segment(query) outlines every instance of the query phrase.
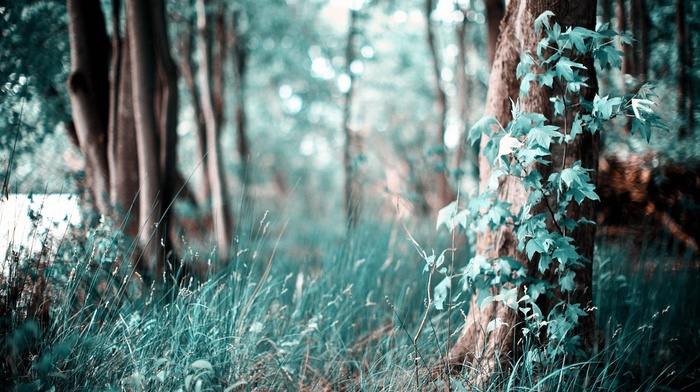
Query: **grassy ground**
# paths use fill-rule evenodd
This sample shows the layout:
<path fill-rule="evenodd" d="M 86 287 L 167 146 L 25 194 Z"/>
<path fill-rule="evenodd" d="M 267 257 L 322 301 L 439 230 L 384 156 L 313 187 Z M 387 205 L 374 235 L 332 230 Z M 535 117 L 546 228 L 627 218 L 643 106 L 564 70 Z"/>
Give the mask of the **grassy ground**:
<path fill-rule="evenodd" d="M 209 255 L 184 252 L 185 262 L 206 264 L 205 279 L 185 281 L 177 292 L 157 300 L 151 292 L 143 292 L 126 266 L 117 267 L 116 259 L 130 248 L 108 229 L 96 230 L 81 238 L 66 237 L 57 249 L 20 260 L 9 259 L 10 272 L 2 278 L 2 303 L 0 389 L 33 390 L 192 390 L 196 391 L 293 390 L 416 390 L 413 338 L 425 310 L 427 276 L 422 274 L 423 265 L 400 224 L 365 222 L 349 239 L 318 228 L 285 231 L 277 242 L 283 223 L 255 222 L 234 260 L 225 267 L 206 260 Z M 698 268 L 672 250 L 626 244 L 599 243 L 595 285 L 599 327 L 605 347 L 586 364 L 567 364 L 535 374 L 518 362 L 511 371 L 497 375 L 489 385 L 474 389 L 469 380 L 458 375 L 451 378 L 451 390 L 677 390 L 698 388 L 698 349 L 700 345 L 700 311 L 696 304 L 700 291 Z M 432 311 L 418 342 L 419 389 L 446 390 L 447 382 L 432 378 L 448 348 L 447 335 L 461 325 L 461 311 Z M 414 235 L 427 248 L 445 245 L 418 229 L 434 225 L 416 223 Z M 466 264 L 466 251 L 457 251 L 457 266 Z M 34 288 L 13 291 L 12 287 Z"/>

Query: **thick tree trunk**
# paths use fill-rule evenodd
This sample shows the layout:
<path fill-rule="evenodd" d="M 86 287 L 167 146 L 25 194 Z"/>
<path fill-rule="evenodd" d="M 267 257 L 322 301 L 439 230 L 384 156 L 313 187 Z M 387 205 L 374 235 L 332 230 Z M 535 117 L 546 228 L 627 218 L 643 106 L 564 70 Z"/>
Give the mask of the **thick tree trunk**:
<path fill-rule="evenodd" d="M 350 81 L 350 85 L 344 96 L 342 125 L 345 138 L 343 163 L 344 163 L 345 178 L 344 195 L 344 205 L 346 217 L 346 224 L 348 228 L 353 228 L 356 226 L 360 212 L 361 189 L 358 183 L 358 174 L 354 162 L 359 154 L 355 133 L 351 128 L 351 124 L 353 96 L 355 80 L 354 74 L 351 70 L 351 65 L 355 58 L 355 52 L 354 43 L 357 32 L 357 27 L 359 11 L 354 9 L 350 9 L 349 14 L 349 29 L 347 35 L 345 58 L 346 68 Z"/>
<path fill-rule="evenodd" d="M 129 46 L 131 58 L 131 75 L 139 170 L 140 189 L 139 194 L 139 220 L 140 230 L 139 237 L 143 250 L 143 258 L 146 264 L 145 272 L 150 274 L 149 279 L 154 279 L 160 276 L 160 252 L 161 230 L 159 224 L 162 207 L 160 199 L 160 148 L 158 138 L 158 119 L 154 113 L 155 101 L 156 54 L 147 37 L 152 37 L 152 18 L 151 14 L 154 10 L 144 2 L 135 0 L 126 0 L 127 28 L 129 32 Z"/>
<path fill-rule="evenodd" d="M 596 1 L 543 1 L 511 0 L 507 8 L 497 46 L 496 54 L 491 74 L 485 114 L 493 117 L 505 126 L 511 119 L 511 98 L 514 102 L 518 97 L 520 84 L 516 77 L 516 67 L 520 60 L 520 54 L 527 49 L 533 52 L 539 39 L 534 30 L 534 19 L 546 10 L 554 11 L 557 20 L 564 28 L 577 25 L 592 29 L 595 24 Z M 467 363 L 477 377 L 478 382 L 485 382 L 496 369 L 509 363 L 520 354 L 514 344 L 520 335 L 521 324 L 518 316 L 509 308 L 496 301 L 480 309 L 475 297 L 471 300 L 466 324 L 458 341 L 450 352 L 450 361 L 454 364 Z M 537 167 L 545 179 L 552 170 L 561 170 L 564 158 L 568 164 L 580 159 L 584 167 L 595 168 L 597 164 L 598 140 L 587 133 L 568 145 L 564 153 L 564 146 L 552 150 L 552 163 L 546 167 Z M 520 262 L 532 273 L 538 268 L 528 268 L 528 259 L 517 250 L 517 241 L 511 230 L 504 228 L 497 231 L 479 234 L 477 241 L 477 253 L 485 255 L 489 259 L 501 256 L 513 257 Z M 551 119 L 554 112 L 548 98 L 563 92 L 532 86 L 528 96 L 519 101 L 522 112 L 539 112 Z M 512 212 L 517 213 L 527 198 L 527 193 L 519 181 L 507 176 L 498 186 L 498 199 L 512 203 Z M 584 309 L 589 308 L 591 297 L 592 265 L 588 264 L 576 272 L 576 288 L 570 300 L 582 304 Z M 594 226 L 585 224 L 572 234 L 582 254 L 592 260 Z M 586 347 L 592 347 L 595 328 L 594 316 L 590 313 L 581 319 L 581 332 Z M 591 58 L 579 59 L 588 69 L 586 75 L 591 88 L 583 92 L 584 98 L 591 100 L 597 88 L 595 73 Z M 480 175 L 482 190 L 491 174 L 490 162 L 482 155 L 480 161 Z M 585 203 L 580 210 L 571 212 L 573 218 L 584 217 L 594 220 L 592 203 Z M 488 323 L 497 318 L 507 325 L 487 332 Z M 572 124 L 573 112 L 568 113 L 566 121 L 560 118 L 554 121 L 554 125 Z M 542 304 L 542 309 L 546 315 L 552 304 Z M 482 135 L 481 145 L 483 150 L 489 139 Z M 552 278 L 546 272 L 544 279 Z"/>
<path fill-rule="evenodd" d="M 104 17 L 99 2 L 67 0 L 72 70 L 67 82 L 71 103 L 75 133 L 86 162 L 85 167 L 87 184 L 94 205 L 100 214 L 110 215 L 110 202 L 109 170 L 107 160 L 107 132 L 109 113 L 109 82 L 108 78 L 109 62 L 109 40 L 106 33 Z"/>
<path fill-rule="evenodd" d="M 440 209 L 455 199 L 449 185 L 449 169 L 447 163 L 447 153 L 445 148 L 444 139 L 446 130 L 447 114 L 447 96 L 442 83 L 439 48 L 437 46 L 435 34 L 431 25 L 430 17 L 434 8 L 434 0 L 426 0 L 425 6 L 426 20 L 426 35 L 429 49 L 431 54 L 434 83 L 434 89 L 436 96 L 434 103 L 438 113 L 438 128 L 436 144 L 439 150 L 438 153 L 437 168 L 439 172 L 437 179 L 438 205 Z"/>
<path fill-rule="evenodd" d="M 207 152 L 207 166 L 211 190 L 213 221 L 219 256 L 223 259 L 227 257 L 230 243 L 232 239 L 232 229 L 229 225 L 230 216 L 228 209 L 221 154 L 221 150 L 219 138 L 220 126 L 216 115 L 212 90 L 212 69 L 211 58 L 212 52 L 204 0 L 197 0 L 197 21 L 199 41 L 202 54 L 199 72 L 200 86 L 200 95 L 202 102 L 202 109 L 206 131 L 206 138 L 210 145 Z"/>

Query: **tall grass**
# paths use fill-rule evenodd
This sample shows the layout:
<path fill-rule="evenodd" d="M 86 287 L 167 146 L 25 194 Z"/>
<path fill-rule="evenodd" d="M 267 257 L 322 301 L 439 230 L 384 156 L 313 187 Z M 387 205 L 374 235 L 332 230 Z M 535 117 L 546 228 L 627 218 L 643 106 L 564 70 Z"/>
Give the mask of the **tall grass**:
<path fill-rule="evenodd" d="M 201 279 L 188 278 L 170 295 L 155 295 L 156 290 L 143 289 L 128 267 L 117 262 L 130 248 L 117 232 L 104 228 L 83 237 L 66 238 L 61 245 L 39 260 L 24 254 L 22 260 L 8 260 L 17 270 L 1 282 L 4 311 L 0 389 L 33 390 L 165 390 L 169 391 L 326 390 L 456 390 L 656 390 L 689 387 L 699 380 L 697 350 L 700 345 L 699 311 L 695 304 L 700 290 L 697 267 L 682 263 L 671 269 L 662 266 L 678 259 L 672 251 L 650 247 L 631 260 L 626 246 L 599 245 L 595 286 L 603 348 L 586 363 L 567 363 L 556 369 L 534 370 L 519 360 L 512 369 L 496 375 L 487 386 L 475 386 L 462 375 L 440 376 L 441 359 L 448 350 L 447 312 L 432 311 L 417 345 L 420 358 L 415 362 L 412 340 L 425 310 L 427 276 L 422 275 L 423 263 L 398 225 L 365 221 L 349 239 L 319 230 L 302 241 L 289 228 L 261 221 L 251 231 L 247 244 L 240 244 L 235 257 L 224 266 L 208 255 L 197 256 L 194 251 L 182 254 L 184 263 L 202 262 L 209 267 Z M 35 297 L 33 290 L 15 290 L 14 304 L 9 302 L 14 286 L 30 287 L 38 281 L 39 264 L 45 280 L 40 306 L 31 304 Z M 462 324 L 459 310 L 452 310 L 452 327 Z M 420 374 L 418 387 L 413 376 L 416 363 Z M 658 266 L 652 272 L 643 267 L 650 264 Z M 460 255 L 457 266 L 463 265 L 466 257 Z M 16 308 L 24 303 L 23 314 Z"/>

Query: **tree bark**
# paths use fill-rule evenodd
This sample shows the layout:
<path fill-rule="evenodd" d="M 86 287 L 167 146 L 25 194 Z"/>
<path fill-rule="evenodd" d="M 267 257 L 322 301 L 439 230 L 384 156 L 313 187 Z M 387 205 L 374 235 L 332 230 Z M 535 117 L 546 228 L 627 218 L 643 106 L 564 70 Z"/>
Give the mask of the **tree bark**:
<path fill-rule="evenodd" d="M 505 126 L 511 119 L 511 98 L 514 102 L 518 97 L 520 84 L 516 77 L 516 68 L 522 52 L 529 49 L 533 54 L 539 39 L 534 30 L 534 19 L 547 9 L 554 12 L 556 20 L 564 29 L 570 26 L 581 26 L 591 29 L 595 26 L 596 1 L 542 1 L 511 0 L 507 8 L 498 42 L 489 85 L 485 114 L 493 117 Z M 477 382 L 486 382 L 495 370 L 515 362 L 515 358 L 521 354 L 514 343 L 521 334 L 522 323 L 519 316 L 509 308 L 496 301 L 480 309 L 475 296 L 471 300 L 466 324 L 460 337 L 450 353 L 450 361 L 454 364 L 468 363 L 477 378 Z M 559 170 L 565 161 L 569 164 L 580 159 L 584 167 L 596 169 L 598 153 L 598 137 L 587 133 L 568 144 L 565 155 L 563 145 L 552 149 L 552 162 L 549 166 L 537 168 L 545 179 L 552 170 Z M 504 256 L 513 257 L 524 265 L 530 275 L 538 268 L 528 268 L 529 263 L 526 256 L 517 251 L 517 240 L 511 230 L 502 228 L 495 232 L 479 233 L 477 241 L 477 254 L 483 254 L 489 259 Z M 590 305 L 591 299 L 592 265 L 588 264 L 576 272 L 576 288 L 571 296 L 571 302 L 580 303 L 590 314 L 581 319 L 581 330 L 586 348 L 591 347 L 594 339 L 595 323 Z M 539 112 L 551 119 L 554 111 L 548 97 L 564 93 L 560 91 L 537 87 L 533 83 L 529 95 L 520 100 L 521 112 Z M 500 183 L 497 192 L 499 199 L 511 203 L 513 212 L 517 213 L 524 204 L 528 194 L 519 182 L 511 177 L 505 177 Z M 583 256 L 592 261 L 594 226 L 584 224 L 572 234 Z M 594 67 L 591 58 L 577 59 L 587 67 L 585 74 L 591 87 L 582 92 L 585 99 L 591 100 L 597 89 Z M 482 154 L 479 165 L 482 190 L 491 174 L 491 164 Z M 593 220 L 593 203 L 584 203 L 582 208 L 571 212 L 572 218 L 584 217 Z M 566 120 L 559 118 L 552 123 L 563 127 L 562 131 L 573 122 L 574 113 L 570 110 Z M 507 324 L 487 333 L 488 323 L 497 318 Z M 487 145 L 488 138 L 482 135 L 481 145 L 482 149 Z M 542 304 L 542 310 L 547 314 L 551 304 Z M 546 273 L 544 279 L 553 278 Z"/>
<path fill-rule="evenodd" d="M 503 18 L 505 9 L 503 0 L 486 0 L 486 14 L 488 34 L 488 44 L 487 53 L 489 66 L 493 65 L 493 62 L 496 50 L 496 46 L 500 30 L 500 25 Z"/>
<path fill-rule="evenodd" d="M 103 215 L 109 215 L 111 211 L 109 201 L 110 190 L 109 170 L 107 160 L 107 131 L 109 112 L 109 40 L 106 33 L 105 20 L 99 2 L 68 0 L 67 4 L 69 24 L 69 36 L 71 51 L 71 73 L 67 82 L 70 97 L 76 136 L 86 161 L 85 168 L 87 184 L 92 201 L 98 212 Z"/>
<path fill-rule="evenodd" d="M 159 223 L 162 206 L 160 199 L 160 148 L 158 138 L 158 120 L 154 112 L 155 102 L 155 82 L 156 72 L 155 68 L 156 54 L 147 37 L 151 37 L 152 9 L 142 1 L 134 0 L 126 0 L 127 27 L 129 31 L 129 44 L 131 59 L 132 93 L 133 97 L 140 185 L 139 198 L 139 220 L 140 230 L 139 237 L 143 250 L 143 257 L 146 267 L 144 271 L 150 274 L 148 278 L 154 279 L 160 275 L 159 267 L 161 230 Z"/>
<path fill-rule="evenodd" d="M 166 257 L 173 250 L 169 235 L 169 226 L 173 203 L 175 198 L 178 173 L 177 168 L 177 129 L 179 100 L 177 82 L 177 70 L 170 53 L 165 17 L 165 5 L 163 0 L 153 0 L 152 13 L 151 34 L 153 38 L 156 72 L 154 102 L 154 112 L 156 117 L 160 144 L 160 175 L 159 180 L 161 211 L 159 217 L 159 226 L 163 234 L 162 243 Z M 173 258 L 173 263 L 177 263 L 177 258 Z M 177 269 L 177 265 L 173 264 L 173 268 Z"/>
<path fill-rule="evenodd" d="M 111 196 L 110 200 L 114 209 L 114 218 L 119 219 L 118 223 L 124 232 L 135 238 L 138 236 L 139 226 L 139 205 L 136 198 L 139 191 L 139 162 L 136 150 L 136 133 L 135 129 L 131 72 L 131 56 L 129 46 L 128 32 L 126 30 L 123 41 L 113 36 L 113 45 L 119 45 L 119 50 L 115 50 L 115 58 L 113 64 L 113 77 L 111 82 L 113 92 L 110 113 L 110 121 L 108 143 L 108 158 L 110 175 Z"/>
<path fill-rule="evenodd" d="M 206 9 L 204 0 L 197 0 L 197 21 L 199 42 L 202 53 L 199 74 L 203 116 L 206 129 L 206 138 L 209 143 L 207 155 L 207 167 L 211 188 L 212 210 L 214 225 L 214 231 L 217 243 L 219 256 L 223 259 L 227 257 L 233 230 L 229 225 L 229 217 L 225 183 L 224 178 L 219 137 L 220 127 L 215 111 L 212 89 L 212 62 L 211 58 L 212 52 L 207 20 Z"/>
<path fill-rule="evenodd" d="M 446 130 L 447 112 L 447 97 L 442 84 L 439 48 L 437 48 L 436 38 L 432 28 L 430 19 L 434 6 L 434 0 L 426 0 L 425 6 L 426 22 L 426 35 L 429 49 L 431 54 L 433 75 L 434 79 L 434 89 L 436 96 L 434 104 L 439 114 L 438 121 L 437 143 L 438 149 L 437 154 L 438 158 L 437 165 L 439 172 L 437 179 L 438 205 L 441 207 L 446 205 L 454 199 L 449 184 L 449 169 L 447 163 L 447 153 L 445 148 L 444 139 Z"/>

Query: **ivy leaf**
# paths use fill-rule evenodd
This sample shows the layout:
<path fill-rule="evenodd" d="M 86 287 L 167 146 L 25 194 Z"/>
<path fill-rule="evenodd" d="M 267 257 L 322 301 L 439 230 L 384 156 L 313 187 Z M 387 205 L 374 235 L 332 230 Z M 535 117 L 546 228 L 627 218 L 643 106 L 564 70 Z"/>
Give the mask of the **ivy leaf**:
<path fill-rule="evenodd" d="M 529 260 L 533 259 L 535 253 L 539 253 L 541 254 L 546 252 L 546 250 L 544 246 L 541 242 L 541 238 L 532 238 L 527 242 L 526 247 L 526 252 Z"/>
<path fill-rule="evenodd" d="M 508 324 L 503 322 L 500 318 L 496 318 L 496 319 L 489 322 L 487 326 L 487 331 L 485 332 L 489 333 L 501 327 L 502 326 L 508 326 Z"/>
<path fill-rule="evenodd" d="M 520 97 L 526 96 L 528 94 L 530 87 L 531 82 L 535 81 L 539 78 L 536 74 L 532 73 L 526 73 L 522 79 L 519 90 Z"/>
<path fill-rule="evenodd" d="M 511 136 L 510 134 L 506 134 L 500 141 L 499 146 L 498 157 L 511 154 L 512 153 L 523 146 L 523 143 L 516 138 Z"/>
<path fill-rule="evenodd" d="M 622 63 L 622 56 L 624 56 L 624 53 L 620 51 L 609 45 L 603 45 L 593 51 L 593 57 L 598 60 L 599 65 L 603 70 L 609 65 L 614 68 L 621 69 Z"/>
<path fill-rule="evenodd" d="M 583 133 L 582 124 L 582 120 L 580 114 L 581 113 L 577 113 L 574 119 L 569 135 L 566 136 L 566 141 L 568 142 L 576 138 L 578 135 Z"/>
<path fill-rule="evenodd" d="M 457 202 L 453 201 L 439 211 L 437 216 L 436 231 L 444 224 L 448 229 L 449 233 L 453 231 L 454 227 L 451 220 L 456 214 L 457 206 Z"/>
<path fill-rule="evenodd" d="M 547 10 L 537 17 L 534 24 L 534 27 L 537 35 L 539 35 L 541 31 L 543 26 L 547 28 L 549 31 L 550 27 L 550 23 L 549 18 L 555 15 L 552 11 Z"/>
<path fill-rule="evenodd" d="M 575 288 L 575 281 L 574 283 L 575 272 L 571 270 L 567 270 L 565 275 L 559 279 L 559 283 L 562 292 L 573 291 Z"/>
<path fill-rule="evenodd" d="M 443 310 L 444 306 L 444 302 L 448 296 L 451 285 L 451 278 L 446 276 L 434 289 L 434 305 L 437 310 Z"/>
<path fill-rule="evenodd" d="M 533 303 L 537 300 L 539 296 L 545 293 L 546 293 L 546 288 L 544 284 L 545 283 L 540 282 L 539 283 L 531 284 L 528 288 L 527 292 L 530 296 L 532 300 Z"/>
<path fill-rule="evenodd" d="M 540 87 L 545 86 L 550 87 L 550 89 L 553 85 L 555 74 L 550 68 L 546 72 L 540 75 L 539 76 L 540 83 Z"/>
<path fill-rule="evenodd" d="M 561 140 L 563 136 L 559 131 L 559 127 L 552 125 L 545 125 L 541 126 L 532 128 L 528 134 L 528 146 L 541 145 L 548 150 L 554 138 Z"/>
<path fill-rule="evenodd" d="M 585 69 L 585 66 L 579 63 L 572 61 L 567 57 L 563 57 L 556 63 L 555 68 L 557 77 L 562 78 L 568 82 L 575 81 L 575 76 L 573 68 Z"/>
<path fill-rule="evenodd" d="M 473 146 L 477 140 L 479 140 L 482 134 L 487 134 L 485 135 L 490 136 L 492 132 L 492 125 L 498 125 L 499 123 L 492 117 L 488 116 L 484 116 L 478 121 L 470 128 L 468 138 Z"/>

